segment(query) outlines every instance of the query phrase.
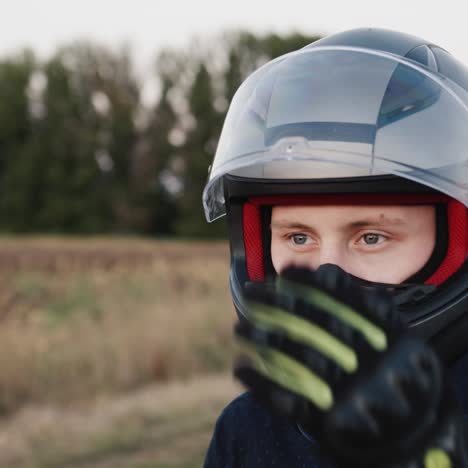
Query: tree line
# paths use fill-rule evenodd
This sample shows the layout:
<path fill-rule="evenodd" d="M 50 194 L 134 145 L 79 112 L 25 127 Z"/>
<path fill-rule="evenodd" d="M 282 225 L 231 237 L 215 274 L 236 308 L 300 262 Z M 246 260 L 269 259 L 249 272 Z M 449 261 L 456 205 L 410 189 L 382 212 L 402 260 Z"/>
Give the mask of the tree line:
<path fill-rule="evenodd" d="M 224 236 L 225 224 L 219 221 L 207 227 L 201 207 L 201 193 L 206 180 L 208 166 L 214 154 L 228 104 L 243 79 L 264 62 L 314 41 L 318 37 L 293 34 L 282 36 L 271 34 L 260 36 L 245 32 L 232 32 L 206 42 L 196 42 L 184 49 L 165 49 L 156 57 L 153 77 L 159 88 L 159 97 L 151 105 L 145 101 L 129 50 L 114 51 L 94 43 L 82 42 L 60 47 L 48 60 L 39 60 L 30 50 L 0 59 L 0 231 L 16 233 L 133 233 L 145 235 L 191 237 Z"/>

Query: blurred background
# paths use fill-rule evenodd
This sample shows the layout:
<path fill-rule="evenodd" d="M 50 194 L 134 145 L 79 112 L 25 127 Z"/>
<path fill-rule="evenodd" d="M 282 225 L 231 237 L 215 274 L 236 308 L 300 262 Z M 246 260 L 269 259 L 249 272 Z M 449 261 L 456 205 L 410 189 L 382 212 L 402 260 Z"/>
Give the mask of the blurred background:
<path fill-rule="evenodd" d="M 292 0 L 282 5 L 267 1 L 247 2 L 178 2 L 86 0 L 73 2 L 19 0 L 2 4 L 0 41 L 0 467 L 79 467 L 184 468 L 201 466 L 216 419 L 223 407 L 243 390 L 229 375 L 234 351 L 230 333 L 235 318 L 227 283 L 229 260 L 225 221 L 206 224 L 201 206 L 201 194 L 229 102 L 242 80 L 260 65 L 277 56 L 299 48 L 324 35 L 355 27 L 372 26 L 399 30 L 434 41 L 468 64 L 465 18 L 454 0 L 435 5 L 420 1 L 373 2 L 368 0 L 313 2 Z"/>

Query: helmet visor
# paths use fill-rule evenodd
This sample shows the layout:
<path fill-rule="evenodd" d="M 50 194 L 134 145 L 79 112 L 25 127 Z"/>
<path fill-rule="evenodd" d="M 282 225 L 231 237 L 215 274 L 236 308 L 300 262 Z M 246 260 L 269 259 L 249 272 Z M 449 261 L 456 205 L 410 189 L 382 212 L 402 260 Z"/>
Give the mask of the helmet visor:
<path fill-rule="evenodd" d="M 204 210 L 209 222 L 225 214 L 222 176 L 228 174 L 258 179 L 307 180 L 393 174 L 424 184 L 449 195 L 468 205 L 468 96 L 461 87 L 419 63 L 387 53 L 351 47 L 315 47 L 283 56 L 267 64 L 249 77 L 238 90 L 231 104 L 203 195 Z"/>

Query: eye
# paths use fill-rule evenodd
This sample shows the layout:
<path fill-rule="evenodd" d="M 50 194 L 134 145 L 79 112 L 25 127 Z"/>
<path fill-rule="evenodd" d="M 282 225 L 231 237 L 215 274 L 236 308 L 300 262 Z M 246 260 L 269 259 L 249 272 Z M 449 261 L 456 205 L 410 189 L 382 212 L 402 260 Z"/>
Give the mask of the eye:
<path fill-rule="evenodd" d="M 363 243 L 367 245 L 375 245 L 379 244 L 383 242 L 387 239 L 387 237 L 381 234 L 373 233 L 368 233 L 361 236 L 360 241 L 359 243 Z"/>
<path fill-rule="evenodd" d="M 299 245 L 299 246 L 307 244 L 310 240 L 309 236 L 305 234 L 300 233 L 298 234 L 292 234 L 290 237 L 290 238 L 295 245 Z"/>

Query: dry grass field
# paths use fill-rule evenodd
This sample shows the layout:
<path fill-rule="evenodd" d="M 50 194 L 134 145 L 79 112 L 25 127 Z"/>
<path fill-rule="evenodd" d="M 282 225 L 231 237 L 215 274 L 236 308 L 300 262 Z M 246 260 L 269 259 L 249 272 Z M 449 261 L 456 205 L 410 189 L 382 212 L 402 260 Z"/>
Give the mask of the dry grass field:
<path fill-rule="evenodd" d="M 0 432 L 0 467 L 40 468 L 51 467 L 75 467 L 184 468 L 200 466 L 217 416 L 222 407 L 242 390 L 230 377 L 233 348 L 231 329 L 235 317 L 228 290 L 228 246 L 224 243 L 153 241 L 128 238 L 104 239 L 0 238 Z"/>

